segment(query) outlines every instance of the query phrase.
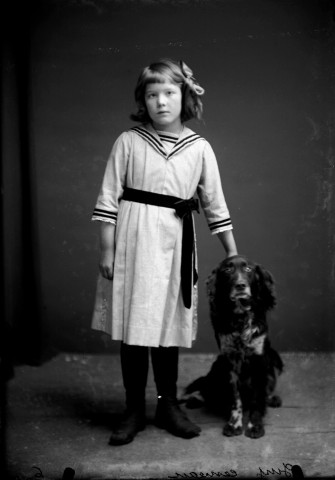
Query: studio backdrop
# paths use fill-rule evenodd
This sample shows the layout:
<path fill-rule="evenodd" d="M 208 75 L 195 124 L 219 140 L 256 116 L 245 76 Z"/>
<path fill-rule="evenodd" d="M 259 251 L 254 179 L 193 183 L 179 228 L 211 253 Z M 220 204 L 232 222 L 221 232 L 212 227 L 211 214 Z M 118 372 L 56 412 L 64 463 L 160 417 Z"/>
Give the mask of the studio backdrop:
<path fill-rule="evenodd" d="M 98 224 L 90 221 L 109 153 L 118 134 L 134 125 L 128 116 L 135 110 L 134 89 L 140 69 L 160 57 L 185 60 L 205 90 L 203 122 L 190 121 L 189 126 L 211 143 L 216 154 L 226 199 L 230 210 L 239 251 L 270 270 L 276 281 L 278 304 L 270 319 L 270 330 L 275 347 L 283 351 L 328 351 L 334 349 L 335 274 L 334 145 L 334 21 L 333 2 L 326 0 L 268 0 L 136 1 L 126 0 L 48 1 L 30 3 L 18 22 L 13 5 L 6 19 L 12 27 L 6 36 L 3 78 L 3 237 L 6 325 L 15 352 L 25 358 L 39 358 L 46 349 L 104 353 L 117 351 L 119 346 L 90 329 L 99 259 Z M 210 323 L 205 281 L 210 272 L 224 257 L 224 251 L 217 238 L 211 235 L 203 215 L 195 214 L 199 263 L 199 330 L 193 352 L 216 352 L 216 346 Z"/>

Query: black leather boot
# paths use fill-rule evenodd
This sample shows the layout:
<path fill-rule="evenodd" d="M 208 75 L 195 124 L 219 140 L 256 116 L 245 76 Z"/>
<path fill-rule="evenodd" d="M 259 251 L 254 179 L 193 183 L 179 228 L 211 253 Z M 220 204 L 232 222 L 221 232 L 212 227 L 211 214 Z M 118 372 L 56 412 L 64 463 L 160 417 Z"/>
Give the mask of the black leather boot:
<path fill-rule="evenodd" d="M 123 445 L 127 444 L 133 441 L 137 433 L 145 429 L 146 423 L 145 410 L 140 408 L 127 408 L 118 426 L 115 428 L 113 430 L 109 440 L 109 445 L 115 445 L 113 446 Z"/>
<path fill-rule="evenodd" d="M 146 427 L 145 406 L 145 391 L 147 380 L 149 362 L 148 359 L 148 347 L 132 346 L 121 343 L 121 362 L 123 381 L 126 393 L 126 409 L 118 425 L 113 430 L 109 442 L 110 445 L 122 445 L 130 443 L 134 439 L 138 432 L 142 431 Z"/>
<path fill-rule="evenodd" d="M 189 420 L 186 414 L 181 409 L 176 398 L 167 396 L 165 397 L 159 396 L 155 418 L 155 425 L 160 428 L 164 429 L 176 436 L 189 439 L 200 435 L 201 428 Z"/>
<path fill-rule="evenodd" d="M 155 425 L 166 430 L 176 436 L 188 439 L 198 436 L 201 432 L 201 428 L 189 420 L 185 412 L 183 412 L 179 406 L 176 393 L 177 393 L 178 362 L 179 352 L 178 347 L 160 347 L 151 349 L 151 354 L 155 381 L 158 393 L 158 401 L 155 418 Z"/>

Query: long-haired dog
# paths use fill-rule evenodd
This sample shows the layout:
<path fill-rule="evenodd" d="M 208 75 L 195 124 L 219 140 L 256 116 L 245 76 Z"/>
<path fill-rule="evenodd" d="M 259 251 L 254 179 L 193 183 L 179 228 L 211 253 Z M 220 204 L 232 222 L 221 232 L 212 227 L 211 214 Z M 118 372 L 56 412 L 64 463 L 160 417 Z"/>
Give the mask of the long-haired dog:
<path fill-rule="evenodd" d="M 267 406 L 277 407 L 281 406 L 281 399 L 274 394 L 278 374 L 282 372 L 283 364 L 279 354 L 271 347 L 268 335 L 267 312 L 274 308 L 276 301 L 273 276 L 260 265 L 250 262 L 245 256 L 237 255 L 222 261 L 207 279 L 207 291 L 209 298 L 211 320 L 220 352 L 207 375 L 197 379 L 187 387 L 181 400 L 190 408 L 195 408 L 204 404 L 228 419 L 223 429 L 223 434 L 227 436 L 239 435 L 244 431 L 246 436 L 257 439 L 265 434 L 263 421 Z"/>

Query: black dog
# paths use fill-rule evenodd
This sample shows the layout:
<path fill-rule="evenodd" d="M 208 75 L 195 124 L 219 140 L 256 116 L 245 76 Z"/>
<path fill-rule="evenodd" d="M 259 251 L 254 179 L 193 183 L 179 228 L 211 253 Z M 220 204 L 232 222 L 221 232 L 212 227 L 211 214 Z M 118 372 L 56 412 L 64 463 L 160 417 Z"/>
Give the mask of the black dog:
<path fill-rule="evenodd" d="M 245 435 L 251 438 L 258 438 L 264 435 L 263 419 L 266 413 L 266 406 L 279 407 L 282 399 L 273 394 L 278 376 L 283 371 L 283 363 L 278 353 L 272 348 L 268 337 L 267 312 L 275 307 L 276 302 L 273 276 L 261 266 L 250 262 L 246 257 L 238 255 L 225 260 L 212 272 L 207 281 L 207 289 L 212 323 L 220 353 L 207 375 L 196 380 L 187 387 L 182 400 L 190 408 L 195 408 L 203 404 L 220 413 L 228 416 L 228 421 L 224 427 L 223 434 L 227 436 L 240 435 L 243 430 L 246 413 Z"/>

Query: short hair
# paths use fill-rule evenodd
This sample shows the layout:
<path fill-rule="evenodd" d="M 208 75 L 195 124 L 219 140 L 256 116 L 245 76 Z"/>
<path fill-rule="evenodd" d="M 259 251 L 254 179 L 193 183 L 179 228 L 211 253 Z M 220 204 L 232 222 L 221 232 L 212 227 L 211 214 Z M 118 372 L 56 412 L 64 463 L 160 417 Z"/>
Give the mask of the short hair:
<path fill-rule="evenodd" d="M 204 89 L 197 83 L 190 68 L 182 61 L 178 62 L 170 59 L 161 59 L 145 67 L 140 73 L 135 90 L 135 99 L 137 106 L 137 112 L 130 115 L 130 119 L 143 123 L 149 123 L 151 120 L 146 108 L 145 99 L 146 85 L 154 83 L 160 83 L 171 82 L 179 85 L 182 93 L 182 98 L 181 121 L 183 122 L 195 118 L 199 120 L 202 118 L 203 107 L 202 102 L 199 97 L 204 94 Z"/>

